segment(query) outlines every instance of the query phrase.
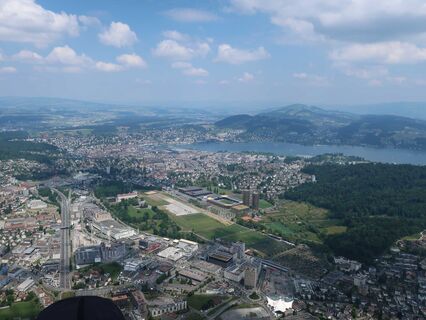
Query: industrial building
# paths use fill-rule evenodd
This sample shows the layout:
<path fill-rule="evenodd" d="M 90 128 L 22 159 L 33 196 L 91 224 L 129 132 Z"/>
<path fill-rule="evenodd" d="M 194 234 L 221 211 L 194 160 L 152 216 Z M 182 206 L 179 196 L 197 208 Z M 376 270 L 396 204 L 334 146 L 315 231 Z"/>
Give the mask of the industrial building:
<path fill-rule="evenodd" d="M 21 292 L 25 292 L 29 290 L 35 283 L 34 280 L 30 277 L 29 277 L 21 283 L 17 288 L 17 290 Z"/>
<path fill-rule="evenodd" d="M 184 253 L 181 249 L 173 247 L 169 247 L 161 251 L 157 254 L 158 256 L 163 258 L 168 259 L 175 262 L 184 257 Z"/>
<path fill-rule="evenodd" d="M 183 270 L 179 270 L 179 275 L 186 278 L 200 283 L 206 280 L 207 279 L 207 275 L 202 272 L 194 270 L 188 269 L 181 269 Z"/>
<path fill-rule="evenodd" d="M 86 247 L 82 247 L 76 250 L 75 255 L 75 260 L 77 268 L 80 266 L 88 265 L 101 262 L 101 255 L 100 246 L 88 246 Z"/>
<path fill-rule="evenodd" d="M 226 209 L 230 209 L 234 207 L 234 206 L 241 205 L 241 201 L 237 199 L 232 198 L 227 196 L 219 196 L 217 197 L 209 197 L 207 198 L 207 202 L 208 202 L 222 208 Z"/>
<path fill-rule="evenodd" d="M 166 297 L 162 297 L 154 300 L 147 301 L 151 315 L 154 317 L 158 317 L 166 313 L 175 313 L 179 311 L 184 310 L 187 308 L 187 301 L 185 300 L 174 300 L 171 298 Z"/>
<path fill-rule="evenodd" d="M 191 187 L 179 188 L 177 189 L 181 192 L 189 196 L 197 198 L 200 197 L 206 196 L 212 194 L 212 192 L 211 192 L 206 189 L 200 187 L 192 186 Z"/>
<path fill-rule="evenodd" d="M 238 283 L 242 281 L 244 277 L 245 273 L 245 267 L 242 265 L 235 264 L 231 265 L 224 270 L 224 278 Z"/>
<path fill-rule="evenodd" d="M 109 220 L 97 221 L 92 223 L 92 228 L 104 235 L 105 237 L 110 238 L 114 240 L 118 240 L 131 237 L 137 234 L 136 233 L 135 230 L 120 223 L 114 220 L 110 219 Z"/>
<path fill-rule="evenodd" d="M 126 253 L 126 247 L 124 243 L 116 243 L 109 245 L 105 245 L 105 243 L 101 243 L 101 245 L 93 246 L 82 247 L 76 250 L 75 255 L 75 261 L 77 268 L 87 265 L 102 262 L 108 262 L 117 260 L 123 257 Z"/>
<path fill-rule="evenodd" d="M 223 252 L 216 252 L 209 254 L 207 257 L 207 261 L 214 264 L 218 265 L 222 267 L 227 267 L 232 264 L 233 258 L 234 257 L 230 254 Z"/>

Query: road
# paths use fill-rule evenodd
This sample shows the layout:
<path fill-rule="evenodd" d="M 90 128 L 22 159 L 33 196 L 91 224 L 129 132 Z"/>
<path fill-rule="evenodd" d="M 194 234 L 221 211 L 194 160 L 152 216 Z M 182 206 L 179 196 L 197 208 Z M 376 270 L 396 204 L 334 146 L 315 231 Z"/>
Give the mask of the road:
<path fill-rule="evenodd" d="M 60 258 L 60 287 L 64 289 L 71 289 L 70 272 L 71 245 L 70 236 L 70 205 L 71 207 L 70 192 L 68 198 L 61 192 L 59 190 L 52 188 L 52 190 L 58 194 L 61 200 L 60 202 L 61 216 L 61 235 Z"/>

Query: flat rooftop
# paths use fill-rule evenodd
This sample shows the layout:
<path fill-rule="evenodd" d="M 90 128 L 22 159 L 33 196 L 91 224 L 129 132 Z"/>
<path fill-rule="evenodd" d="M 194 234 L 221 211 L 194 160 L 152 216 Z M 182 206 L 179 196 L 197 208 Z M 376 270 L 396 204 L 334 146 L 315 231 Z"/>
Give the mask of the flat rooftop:
<path fill-rule="evenodd" d="M 210 254 L 209 257 L 217 260 L 225 262 L 230 262 L 228 261 L 232 260 L 232 256 L 228 254 L 224 253 L 212 253 L 214 254 Z"/>

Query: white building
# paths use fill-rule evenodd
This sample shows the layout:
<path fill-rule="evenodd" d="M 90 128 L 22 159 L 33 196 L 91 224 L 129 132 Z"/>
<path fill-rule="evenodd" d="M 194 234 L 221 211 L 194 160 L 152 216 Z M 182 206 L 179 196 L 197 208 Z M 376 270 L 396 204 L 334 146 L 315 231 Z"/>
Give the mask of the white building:
<path fill-rule="evenodd" d="M 181 249 L 172 247 L 168 247 L 157 254 L 159 256 L 163 258 L 171 260 L 175 262 L 182 258 L 184 256 L 184 252 Z"/>
<path fill-rule="evenodd" d="M 31 200 L 27 205 L 29 209 L 34 210 L 38 210 L 47 208 L 47 204 L 41 200 L 35 199 L 37 200 Z"/>
<path fill-rule="evenodd" d="M 33 279 L 30 277 L 27 278 L 27 279 L 20 284 L 17 288 L 17 290 L 21 292 L 25 292 L 29 290 L 35 283 Z"/>

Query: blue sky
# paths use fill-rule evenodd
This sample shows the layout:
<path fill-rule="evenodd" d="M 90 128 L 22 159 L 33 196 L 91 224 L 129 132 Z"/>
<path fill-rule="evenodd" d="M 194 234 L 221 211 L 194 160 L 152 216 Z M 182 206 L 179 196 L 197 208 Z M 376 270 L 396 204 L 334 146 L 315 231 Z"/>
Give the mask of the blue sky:
<path fill-rule="evenodd" d="M 219 106 L 275 106 L 298 102 L 323 105 L 354 104 L 399 101 L 426 101 L 426 5 L 423 0 L 312 0 L 219 0 L 215 1 L 101 0 L 80 1 L 70 0 L 0 0 L 0 96 L 49 96 L 108 102 L 214 107 Z"/>

